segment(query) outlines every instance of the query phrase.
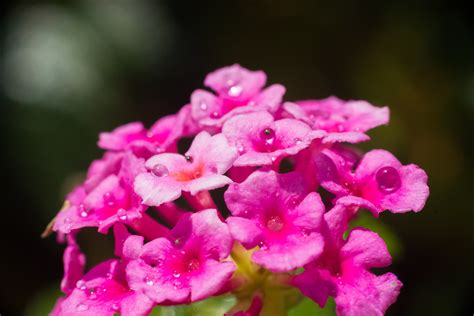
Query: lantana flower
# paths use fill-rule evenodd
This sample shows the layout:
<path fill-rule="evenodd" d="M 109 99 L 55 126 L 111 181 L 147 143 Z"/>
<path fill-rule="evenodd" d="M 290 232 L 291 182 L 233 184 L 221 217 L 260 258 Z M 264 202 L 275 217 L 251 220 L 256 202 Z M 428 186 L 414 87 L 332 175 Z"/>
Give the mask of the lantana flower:
<path fill-rule="evenodd" d="M 139 174 L 136 178 L 134 187 L 136 192 L 141 196 L 144 204 L 157 206 L 165 202 L 173 201 L 181 196 L 182 191 L 189 192 L 194 195 L 203 190 L 208 190 L 218 188 L 227 185 L 233 181 L 231 179 L 223 175 L 232 165 L 237 156 L 237 151 L 229 145 L 224 135 L 220 134 L 212 136 L 206 132 L 202 132 L 197 135 L 190 148 L 185 155 L 173 153 L 165 153 L 153 156 L 146 163 L 146 167 L 149 172 Z"/>
<path fill-rule="evenodd" d="M 204 126 L 215 127 L 221 127 L 226 120 L 236 114 L 241 113 L 258 110 L 266 110 L 272 113 L 276 112 L 280 106 L 285 89 L 282 85 L 276 84 L 262 90 L 266 82 L 266 74 L 262 71 L 251 71 L 242 67 L 238 63 L 215 71 L 207 75 L 204 82 L 205 85 L 215 91 L 216 95 L 204 90 L 197 90 L 191 95 L 192 115 L 194 119 Z"/>
<path fill-rule="evenodd" d="M 369 139 L 368 130 L 389 122 L 388 107 L 376 107 L 365 101 L 344 101 L 334 97 L 321 100 L 283 102 L 284 87 L 278 84 L 265 88 L 266 76 L 263 71 L 252 71 L 236 64 L 211 72 L 203 83 L 214 92 L 195 90 L 190 101 L 175 114 L 159 119 L 149 130 L 136 121 L 99 135 L 99 147 L 105 150 L 103 157 L 92 162 L 84 181 L 68 194 L 64 205 L 42 235 L 55 231 L 60 242 L 67 242 L 63 257 L 64 275 L 60 286 L 65 296 L 59 298 L 50 315 L 59 316 L 106 315 L 144 316 L 162 308 L 194 310 L 201 314 L 209 314 L 203 305 L 217 303 L 223 295 L 226 301 L 219 309 L 219 314 L 242 316 L 265 316 L 284 315 L 305 296 L 324 307 L 329 297 L 334 297 L 338 316 L 382 315 L 397 300 L 402 284 L 393 273 L 377 275 L 373 269 L 386 267 L 392 262 L 387 247 L 379 235 L 361 227 L 350 229 L 361 207 L 370 210 L 376 218 L 384 210 L 399 213 L 422 210 L 429 194 L 426 172 L 414 164 L 404 165 L 387 151 L 378 149 L 363 153 L 353 145 Z M 114 256 L 94 266 L 84 274 L 87 254 L 81 250 L 77 237 L 85 227 L 96 227 L 101 234 L 114 234 Z M 181 155 L 177 144 L 191 137 L 192 141 L 188 151 Z"/>
<path fill-rule="evenodd" d="M 220 290 L 230 278 L 235 269 L 234 263 L 224 260 L 229 256 L 232 245 L 232 239 L 226 224 L 218 218 L 216 210 L 209 209 L 201 211 L 192 215 L 182 217 L 172 231 L 171 238 L 158 238 L 143 245 L 143 236 L 131 236 L 124 243 L 124 255 L 131 260 L 127 267 L 127 277 L 133 290 L 145 294 L 158 304 L 167 301 L 179 303 L 199 300 L 214 294 Z"/>

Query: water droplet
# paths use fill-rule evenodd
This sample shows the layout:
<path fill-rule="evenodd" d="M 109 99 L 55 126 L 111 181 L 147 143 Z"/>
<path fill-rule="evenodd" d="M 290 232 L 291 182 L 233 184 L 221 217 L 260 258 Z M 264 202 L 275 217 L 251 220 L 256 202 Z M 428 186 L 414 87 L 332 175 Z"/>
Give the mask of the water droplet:
<path fill-rule="evenodd" d="M 221 117 L 220 116 L 219 112 L 215 111 L 214 111 L 210 114 L 211 118 L 215 118 L 214 119 Z"/>
<path fill-rule="evenodd" d="M 387 194 L 392 193 L 398 190 L 401 185 L 401 181 L 400 176 L 398 172 L 395 168 L 390 166 L 385 167 L 381 168 L 377 171 L 375 178 L 379 188 L 381 192 Z"/>
<path fill-rule="evenodd" d="M 112 279 L 112 273 L 107 273 L 106 276 L 107 279 Z"/>
<path fill-rule="evenodd" d="M 199 105 L 199 106 L 202 111 L 206 111 L 208 108 L 208 106 L 206 102 L 205 101 L 201 101 Z"/>
<path fill-rule="evenodd" d="M 337 124 L 336 128 L 338 132 L 344 132 L 345 130 L 345 128 L 343 124 Z"/>
<path fill-rule="evenodd" d="M 90 308 L 89 307 L 87 304 L 80 303 L 82 304 L 78 304 L 76 307 L 77 311 L 81 312 L 86 311 Z"/>
<path fill-rule="evenodd" d="M 122 208 L 117 211 L 117 215 L 119 219 L 120 220 L 122 221 L 126 221 L 128 218 L 127 211 L 124 209 Z"/>
<path fill-rule="evenodd" d="M 106 192 L 103 196 L 103 200 L 106 205 L 110 207 L 114 206 L 116 202 L 115 200 L 115 196 L 110 192 Z"/>
<path fill-rule="evenodd" d="M 148 276 L 146 276 L 144 280 L 146 284 L 146 285 L 151 286 L 155 285 L 154 284 L 154 282 L 152 278 Z"/>
<path fill-rule="evenodd" d="M 80 216 L 84 218 L 85 216 L 86 218 L 89 214 L 89 210 L 83 205 L 85 204 L 80 204 L 78 208 Z"/>
<path fill-rule="evenodd" d="M 192 163 L 193 161 L 193 157 L 188 155 L 186 155 L 184 156 L 187 162 Z"/>
<path fill-rule="evenodd" d="M 301 233 L 303 237 L 305 237 L 309 236 L 309 232 L 310 233 L 307 229 L 301 229 Z"/>
<path fill-rule="evenodd" d="M 259 246 L 261 250 L 265 250 L 269 248 L 267 246 L 263 241 L 259 243 L 258 246 Z"/>
<path fill-rule="evenodd" d="M 302 139 L 297 137 L 297 138 L 294 139 L 294 141 L 296 145 L 300 145 L 302 143 Z"/>
<path fill-rule="evenodd" d="M 189 272 L 194 271 L 198 269 L 199 269 L 200 265 L 200 263 L 198 259 L 193 259 L 188 262 L 187 269 Z"/>
<path fill-rule="evenodd" d="M 177 237 L 174 241 L 175 246 L 178 246 L 182 244 L 182 239 L 178 237 L 178 239 Z"/>
<path fill-rule="evenodd" d="M 88 295 L 90 299 L 94 299 L 97 298 L 97 292 L 96 288 L 90 288 L 88 291 Z"/>
<path fill-rule="evenodd" d="M 271 140 L 275 138 L 275 131 L 273 129 L 269 128 L 264 128 L 260 133 L 260 137 L 265 140 Z"/>
<path fill-rule="evenodd" d="M 155 176 L 160 177 L 164 177 L 168 175 L 169 173 L 169 171 L 165 165 L 157 163 L 152 167 L 151 171 Z"/>
<path fill-rule="evenodd" d="M 176 270 L 175 270 L 172 275 L 174 276 L 172 277 L 178 278 L 182 275 Z"/>
<path fill-rule="evenodd" d="M 182 282 L 179 280 L 175 280 L 173 283 L 173 287 L 176 289 L 180 288 L 182 286 Z"/>
<path fill-rule="evenodd" d="M 236 97 L 240 96 L 243 90 L 242 86 L 238 85 L 232 85 L 228 90 L 228 95 L 233 96 L 231 97 Z"/>
<path fill-rule="evenodd" d="M 118 303 L 113 303 L 111 307 L 113 311 L 119 311 L 120 309 L 120 307 Z"/>
<path fill-rule="evenodd" d="M 267 227 L 272 231 L 276 232 L 281 231 L 284 225 L 284 223 L 280 216 L 272 216 L 268 219 L 267 223 Z"/>
<path fill-rule="evenodd" d="M 245 152 L 245 148 L 243 144 L 239 143 L 238 143 L 236 147 L 237 147 L 237 150 L 239 154 L 243 154 Z"/>
<path fill-rule="evenodd" d="M 85 290 L 87 288 L 86 285 L 85 281 L 81 280 L 80 280 L 76 282 L 76 288 L 77 288 L 81 290 Z"/>
<path fill-rule="evenodd" d="M 277 158 L 276 156 L 271 156 L 271 161 L 274 162 L 278 159 Z"/>

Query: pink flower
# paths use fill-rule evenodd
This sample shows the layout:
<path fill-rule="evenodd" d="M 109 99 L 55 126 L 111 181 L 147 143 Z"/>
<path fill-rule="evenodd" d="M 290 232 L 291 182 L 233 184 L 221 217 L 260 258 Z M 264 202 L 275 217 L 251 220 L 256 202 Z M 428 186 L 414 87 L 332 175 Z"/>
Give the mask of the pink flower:
<path fill-rule="evenodd" d="M 285 103 L 284 108 L 292 117 L 299 119 L 307 123 L 314 129 L 319 129 L 329 132 L 323 141 L 327 143 L 340 142 L 345 142 L 356 143 L 370 139 L 365 133 L 368 130 L 381 125 L 387 124 L 389 120 L 389 109 L 386 107 L 381 108 L 375 107 L 365 101 L 344 101 L 335 97 L 330 97 L 322 100 L 314 100 L 298 101 L 295 103 Z"/>
<path fill-rule="evenodd" d="M 217 96 L 204 90 L 197 90 L 191 95 L 192 114 L 193 118 L 203 126 L 220 127 L 229 118 L 236 114 L 241 113 L 258 110 L 266 110 L 272 113 L 276 112 L 280 106 L 283 94 L 285 93 L 285 88 L 277 84 L 273 85 L 262 91 L 262 89 L 266 82 L 266 76 L 264 72 L 260 71 L 250 71 L 236 64 L 219 69 L 209 74 L 204 81 L 205 85 L 216 92 Z"/>
<path fill-rule="evenodd" d="M 64 267 L 64 274 L 63 278 L 61 282 L 61 289 L 64 293 L 69 294 L 75 288 L 76 282 L 82 278 L 83 273 L 86 259 L 76 242 L 74 234 L 70 234 L 66 236 L 68 245 L 65 250 L 63 255 Z"/>
<path fill-rule="evenodd" d="M 369 209 L 376 215 L 386 209 L 398 214 L 412 210 L 418 212 L 423 208 L 429 194 L 429 189 L 427 185 L 427 175 L 421 168 L 412 164 L 404 166 L 390 153 L 384 150 L 373 150 L 367 153 L 358 164 L 355 173 L 351 171 L 350 163 L 346 163 L 346 159 L 332 151 L 326 149 L 316 161 L 318 168 L 324 172 L 318 174 L 322 187 L 337 195 L 337 203 L 347 205 L 357 205 Z"/>
<path fill-rule="evenodd" d="M 323 254 L 314 262 L 305 266 L 305 271 L 294 278 L 293 284 L 299 288 L 303 294 L 317 302 L 321 307 L 325 306 L 328 296 L 335 297 L 337 315 L 383 315 L 388 307 L 395 302 L 402 284 L 391 272 L 378 276 L 371 273 L 370 269 L 388 266 L 392 261 L 384 242 L 376 233 L 362 229 L 353 229 L 346 241 L 342 239 L 342 234 L 347 227 L 347 215 L 344 206 L 337 206 L 325 215 L 327 230 L 325 234 L 325 246 Z"/>
<path fill-rule="evenodd" d="M 320 195 L 314 192 L 308 192 L 302 175 L 298 173 L 279 174 L 273 171 L 256 171 L 242 183 L 233 185 L 224 193 L 225 200 L 232 214 L 227 220 L 231 235 L 248 249 L 259 246 L 260 250 L 253 253 L 251 260 L 273 271 L 289 271 L 308 263 L 319 256 L 323 248 L 323 241 L 319 231 L 324 210 Z"/>
<path fill-rule="evenodd" d="M 300 121 L 292 119 L 283 119 L 275 121 L 271 114 L 267 112 L 262 111 L 252 113 L 237 115 L 228 120 L 224 125 L 222 131 L 229 141 L 230 144 L 236 147 L 240 155 L 234 163 L 234 166 L 252 166 L 271 165 L 286 156 L 293 155 L 305 148 L 309 146 L 313 139 L 322 137 L 325 133 L 321 132 L 313 131 L 308 125 Z"/>
<path fill-rule="evenodd" d="M 63 299 L 58 303 L 61 305 L 56 307 L 56 315 L 96 315 L 111 316 L 117 313 L 131 316 L 148 315 L 155 304 L 142 294 L 132 291 L 128 286 L 125 276 L 124 264 L 118 260 L 112 259 L 107 261 L 103 262 L 92 269 L 81 279 L 76 284 L 75 288 Z"/>
<path fill-rule="evenodd" d="M 180 303 L 200 300 L 217 293 L 231 277 L 235 269 L 233 262 L 223 260 L 228 257 L 232 246 L 232 240 L 227 227 L 218 217 L 216 210 L 209 209 L 187 216 L 183 216 L 172 231 L 172 238 L 159 238 L 143 245 L 143 238 L 139 236 L 132 236 L 127 239 L 124 246 L 124 255 L 131 260 L 127 267 L 127 278 L 132 289 L 146 295 L 156 303 L 168 301 L 175 303 Z"/>
<path fill-rule="evenodd" d="M 57 214 L 53 229 L 67 234 L 72 231 L 83 227 L 98 227 L 100 232 L 104 232 L 115 223 L 123 221 L 131 221 L 135 219 L 141 218 L 145 208 L 141 203 L 141 199 L 135 193 L 132 186 L 135 176 L 141 172 L 145 171 L 144 163 L 143 159 L 137 158 L 131 153 L 127 153 L 119 160 L 120 164 L 115 161 L 116 156 L 112 156 L 111 160 L 108 158 L 104 161 L 97 162 L 91 166 L 88 178 L 83 185 L 78 187 L 68 196 L 67 200 L 71 206 Z M 113 164 L 113 168 L 110 168 L 109 162 Z M 121 166 L 119 170 L 116 170 L 117 166 Z"/>
<path fill-rule="evenodd" d="M 232 182 L 229 178 L 223 175 L 232 165 L 237 156 L 237 152 L 234 148 L 230 147 L 224 135 L 220 134 L 212 136 L 206 132 L 202 132 L 197 135 L 188 151 L 184 156 L 179 154 L 169 153 L 159 154 L 149 159 L 146 163 L 146 167 L 150 172 L 139 174 L 136 178 L 134 187 L 136 192 L 142 197 L 143 203 L 153 206 L 157 206 L 163 203 L 172 201 L 180 197 L 182 191 L 189 192 L 194 195 L 201 191 L 218 188 L 226 185 Z"/>
<path fill-rule="evenodd" d="M 175 130 L 180 128 L 180 121 L 176 115 L 170 115 L 159 120 L 148 130 L 139 122 L 128 123 L 115 129 L 111 132 L 106 132 L 100 133 L 98 145 L 102 149 L 114 151 L 122 151 L 131 150 L 136 156 L 140 157 L 147 158 L 157 153 L 162 152 L 170 147 L 175 146 L 176 135 Z"/>

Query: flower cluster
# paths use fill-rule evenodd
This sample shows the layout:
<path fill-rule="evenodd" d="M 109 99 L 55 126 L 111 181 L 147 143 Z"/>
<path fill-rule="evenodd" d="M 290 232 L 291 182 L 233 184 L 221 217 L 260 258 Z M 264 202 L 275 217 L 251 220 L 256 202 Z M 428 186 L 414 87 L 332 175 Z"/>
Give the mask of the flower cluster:
<path fill-rule="evenodd" d="M 402 284 L 391 272 L 376 276 L 370 269 L 385 267 L 392 262 L 384 241 L 374 232 L 363 228 L 348 229 L 360 209 L 367 209 L 376 217 L 385 210 L 395 213 L 422 210 L 429 193 L 426 173 L 416 165 L 403 165 L 388 151 L 377 149 L 363 154 L 352 145 L 369 139 L 366 131 L 389 122 L 388 107 L 376 107 L 364 101 L 344 101 L 335 97 L 318 100 L 283 102 L 285 88 L 277 83 L 266 88 L 266 74 L 261 71 L 250 71 L 236 64 L 211 72 L 203 83 L 213 91 L 195 90 L 188 103 L 177 114 L 159 119 L 149 130 L 140 123 L 131 123 L 100 134 L 98 146 L 106 151 L 102 158 L 91 163 L 85 181 L 68 194 L 64 207 L 56 216 L 51 227 L 67 245 L 64 255 L 64 277 L 60 286 L 65 295 L 59 299 L 51 315 L 148 315 L 154 307 L 192 303 L 213 296 L 231 293 L 237 298 L 236 306 L 227 315 L 274 315 L 275 307 L 281 315 L 303 294 L 324 308 L 329 296 L 334 298 L 338 315 L 382 315 L 396 299 Z M 85 258 L 75 238 L 84 227 L 96 227 L 100 234 L 114 234 L 116 256 L 84 272 Z M 190 148 L 181 149 L 182 139 L 192 139 Z M 278 304 L 272 301 L 279 290 Z"/>

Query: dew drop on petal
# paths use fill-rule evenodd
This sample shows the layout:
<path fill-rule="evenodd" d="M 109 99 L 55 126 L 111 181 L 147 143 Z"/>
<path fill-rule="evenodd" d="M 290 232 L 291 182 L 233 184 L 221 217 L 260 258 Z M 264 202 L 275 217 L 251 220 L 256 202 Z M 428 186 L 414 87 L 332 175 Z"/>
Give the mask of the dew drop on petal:
<path fill-rule="evenodd" d="M 398 172 L 395 168 L 390 166 L 385 167 L 381 168 L 377 171 L 375 178 L 378 185 L 379 190 L 383 193 L 387 194 L 392 193 L 398 190 L 401 185 L 401 181 L 400 176 Z"/>
<path fill-rule="evenodd" d="M 186 155 L 184 156 L 187 162 L 192 163 L 193 161 L 193 157 L 189 155 Z"/>
<path fill-rule="evenodd" d="M 146 285 L 151 286 L 155 285 L 154 284 L 154 282 L 152 278 L 148 276 L 146 276 L 144 280 L 146 284 Z"/>
<path fill-rule="evenodd" d="M 243 90 L 242 86 L 238 85 L 232 85 L 228 90 L 228 95 L 232 97 L 236 97 L 240 96 Z"/>
<path fill-rule="evenodd" d="M 103 200 L 106 205 L 110 207 L 114 206 L 116 201 L 115 200 L 115 196 L 110 192 L 106 192 L 103 196 Z"/>
<path fill-rule="evenodd" d="M 157 163 L 152 167 L 151 171 L 153 174 L 154 175 L 158 177 L 164 177 L 168 175 L 169 173 L 167 167 L 162 164 Z"/>
<path fill-rule="evenodd" d="M 284 225 L 284 223 L 281 218 L 280 216 L 272 216 L 268 219 L 267 223 L 267 227 L 272 231 L 276 232 L 281 231 Z"/>
<path fill-rule="evenodd" d="M 78 206 L 80 216 L 84 218 L 88 216 L 89 214 L 89 210 L 83 205 L 85 204 L 80 204 L 79 207 Z"/>
<path fill-rule="evenodd" d="M 86 285 L 85 281 L 81 280 L 80 280 L 76 282 L 76 288 L 81 290 L 85 290 L 87 288 Z"/>
<path fill-rule="evenodd" d="M 268 249 L 267 245 L 263 242 L 261 242 L 257 245 L 259 246 L 261 250 L 265 250 Z"/>
<path fill-rule="evenodd" d="M 119 220 L 124 221 L 125 221 L 129 218 L 128 217 L 127 213 L 125 209 L 122 208 L 117 211 L 117 215 L 119 219 Z"/>
<path fill-rule="evenodd" d="M 89 307 L 87 304 L 80 303 L 82 304 L 78 304 L 76 307 L 77 311 L 82 312 L 86 311 L 90 308 Z"/>
<path fill-rule="evenodd" d="M 188 272 L 194 271 L 198 269 L 199 269 L 200 265 L 200 264 L 199 260 L 195 259 L 193 259 L 189 261 L 187 267 Z"/>
<path fill-rule="evenodd" d="M 118 303 L 113 303 L 111 307 L 113 311 L 119 311 L 120 309 L 120 307 Z"/>
<path fill-rule="evenodd" d="M 175 280 L 173 283 L 173 287 L 176 289 L 181 288 L 182 284 L 183 283 L 179 280 Z"/>
<path fill-rule="evenodd" d="M 182 275 L 176 270 L 175 270 L 172 275 L 174 276 L 172 277 L 178 278 Z"/>
<path fill-rule="evenodd" d="M 208 108 L 208 106 L 206 102 L 205 101 L 201 101 L 199 105 L 199 106 L 202 111 L 206 111 Z"/>
<path fill-rule="evenodd" d="M 96 288 L 90 288 L 88 291 L 88 295 L 90 299 L 94 299 L 97 298 L 97 292 Z"/>
<path fill-rule="evenodd" d="M 237 150 L 239 154 L 243 154 L 245 152 L 245 148 L 243 144 L 239 143 L 238 143 L 236 147 L 237 147 Z"/>
<path fill-rule="evenodd" d="M 266 129 L 261 130 L 260 134 L 260 138 L 267 141 L 272 140 L 275 138 L 275 131 L 273 129 L 269 128 L 264 128 Z"/>
<path fill-rule="evenodd" d="M 215 118 L 214 119 L 221 117 L 220 116 L 219 112 L 215 111 L 214 111 L 210 114 L 211 118 Z"/>
<path fill-rule="evenodd" d="M 302 143 L 302 139 L 297 137 L 297 138 L 294 139 L 294 141 L 296 145 L 300 145 Z"/>

